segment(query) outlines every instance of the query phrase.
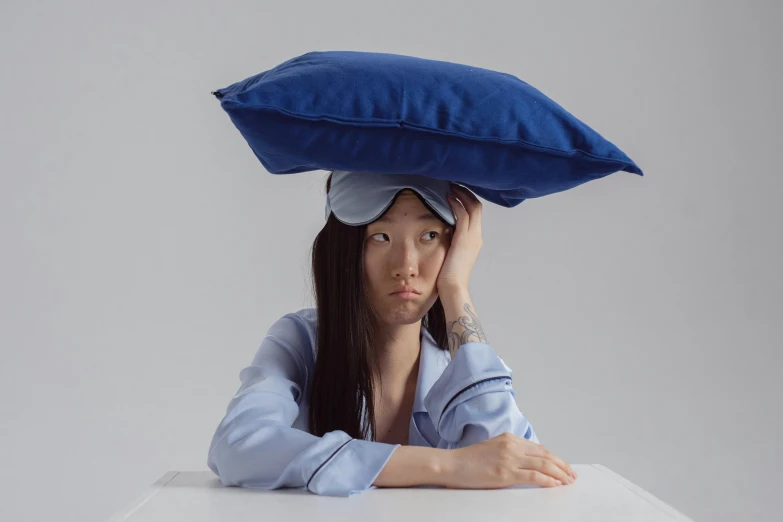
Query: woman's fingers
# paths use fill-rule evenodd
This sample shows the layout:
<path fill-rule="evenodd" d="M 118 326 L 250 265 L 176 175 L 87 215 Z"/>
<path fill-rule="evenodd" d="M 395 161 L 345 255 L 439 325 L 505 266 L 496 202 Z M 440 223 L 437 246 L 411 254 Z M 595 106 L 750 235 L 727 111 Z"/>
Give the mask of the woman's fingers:
<path fill-rule="evenodd" d="M 536 457 L 550 461 L 564 474 L 573 479 L 577 477 L 572 467 L 562 459 L 548 450 L 548 449 L 541 445 L 525 439 L 523 439 L 526 443 L 523 452 L 526 456 Z"/>
<path fill-rule="evenodd" d="M 462 203 L 457 198 L 455 193 L 454 195 L 450 195 L 451 205 L 456 218 L 456 222 L 454 227 L 456 232 L 457 230 L 462 231 L 461 234 L 468 234 L 470 225 L 470 215 Z"/>
<path fill-rule="evenodd" d="M 530 484 L 546 487 L 552 487 L 562 485 L 563 482 L 549 475 L 536 470 L 521 468 L 517 470 L 517 479 L 515 482 L 519 483 Z"/>
<path fill-rule="evenodd" d="M 451 190 L 456 193 L 459 198 L 464 201 L 466 208 L 471 209 L 477 207 L 481 207 L 482 205 L 481 201 L 477 198 L 473 192 L 462 186 L 455 183 L 451 183 Z"/>
<path fill-rule="evenodd" d="M 451 185 L 453 193 L 457 196 L 469 215 L 471 226 L 481 226 L 481 211 L 483 206 L 480 200 L 469 190 L 459 185 L 452 183 Z"/>
<path fill-rule="evenodd" d="M 521 467 L 527 469 L 533 469 L 550 476 L 560 481 L 565 484 L 571 483 L 573 480 L 568 473 L 556 464 L 553 460 L 543 457 L 536 457 L 526 456 L 521 459 L 520 464 Z"/>
<path fill-rule="evenodd" d="M 548 450 L 544 449 L 545 452 L 544 457 L 549 458 L 553 461 L 566 473 L 573 478 L 577 478 L 575 472 L 571 466 L 562 459 Z"/>

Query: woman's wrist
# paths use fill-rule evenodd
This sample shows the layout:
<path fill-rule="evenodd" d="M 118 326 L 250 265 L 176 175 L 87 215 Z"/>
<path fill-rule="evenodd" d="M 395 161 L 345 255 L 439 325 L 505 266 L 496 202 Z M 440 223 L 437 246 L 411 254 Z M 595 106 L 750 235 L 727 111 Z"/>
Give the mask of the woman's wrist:
<path fill-rule="evenodd" d="M 450 450 L 416 446 L 400 445 L 394 451 L 384 467 L 372 484 L 379 487 L 406 487 L 422 485 L 431 485 L 442 486 L 454 465 Z"/>
<path fill-rule="evenodd" d="M 469 294 L 466 288 L 460 286 L 453 288 L 449 288 L 439 291 L 441 302 L 446 320 L 446 327 L 450 353 L 453 358 L 459 346 L 468 342 L 488 342 L 487 338 L 479 321 Z"/>
<path fill-rule="evenodd" d="M 436 453 L 433 456 L 433 461 L 432 468 L 434 484 L 441 486 L 445 486 L 448 478 L 454 471 L 456 465 L 455 458 L 456 454 L 454 450 L 444 449 L 438 449 Z"/>

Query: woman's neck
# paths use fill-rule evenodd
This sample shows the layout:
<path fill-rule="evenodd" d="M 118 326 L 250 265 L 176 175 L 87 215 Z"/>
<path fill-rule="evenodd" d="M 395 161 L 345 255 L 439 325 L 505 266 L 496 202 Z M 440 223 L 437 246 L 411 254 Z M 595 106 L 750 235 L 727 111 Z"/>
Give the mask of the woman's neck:
<path fill-rule="evenodd" d="M 411 384 L 415 387 L 417 378 L 421 347 L 422 326 L 421 320 L 411 324 L 385 326 L 377 332 L 374 348 L 378 355 L 384 388 L 394 394 L 403 393 Z"/>

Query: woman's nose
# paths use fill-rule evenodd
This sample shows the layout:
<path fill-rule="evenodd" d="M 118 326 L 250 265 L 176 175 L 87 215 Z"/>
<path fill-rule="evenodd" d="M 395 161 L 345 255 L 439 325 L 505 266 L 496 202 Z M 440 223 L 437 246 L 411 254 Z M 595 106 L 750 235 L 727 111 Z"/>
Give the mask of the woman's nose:
<path fill-rule="evenodd" d="M 416 275 L 418 268 L 418 253 L 415 246 L 414 246 L 407 243 L 398 247 L 391 255 L 393 256 L 392 262 L 393 276 L 407 276 Z"/>

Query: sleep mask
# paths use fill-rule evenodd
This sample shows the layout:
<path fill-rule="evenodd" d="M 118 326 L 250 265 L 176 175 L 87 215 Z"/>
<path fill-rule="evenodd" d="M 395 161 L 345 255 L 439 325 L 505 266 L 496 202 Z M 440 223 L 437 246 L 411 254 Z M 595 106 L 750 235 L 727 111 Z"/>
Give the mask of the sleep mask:
<path fill-rule="evenodd" d="M 330 188 L 326 199 L 325 216 L 327 220 L 331 211 L 339 221 L 349 225 L 357 226 L 373 222 L 391 207 L 398 193 L 405 189 L 412 189 L 433 213 L 450 225 L 455 225 L 456 221 L 453 211 L 447 197 L 451 190 L 451 181 L 412 174 L 385 174 L 370 172 L 333 170 Z"/>

